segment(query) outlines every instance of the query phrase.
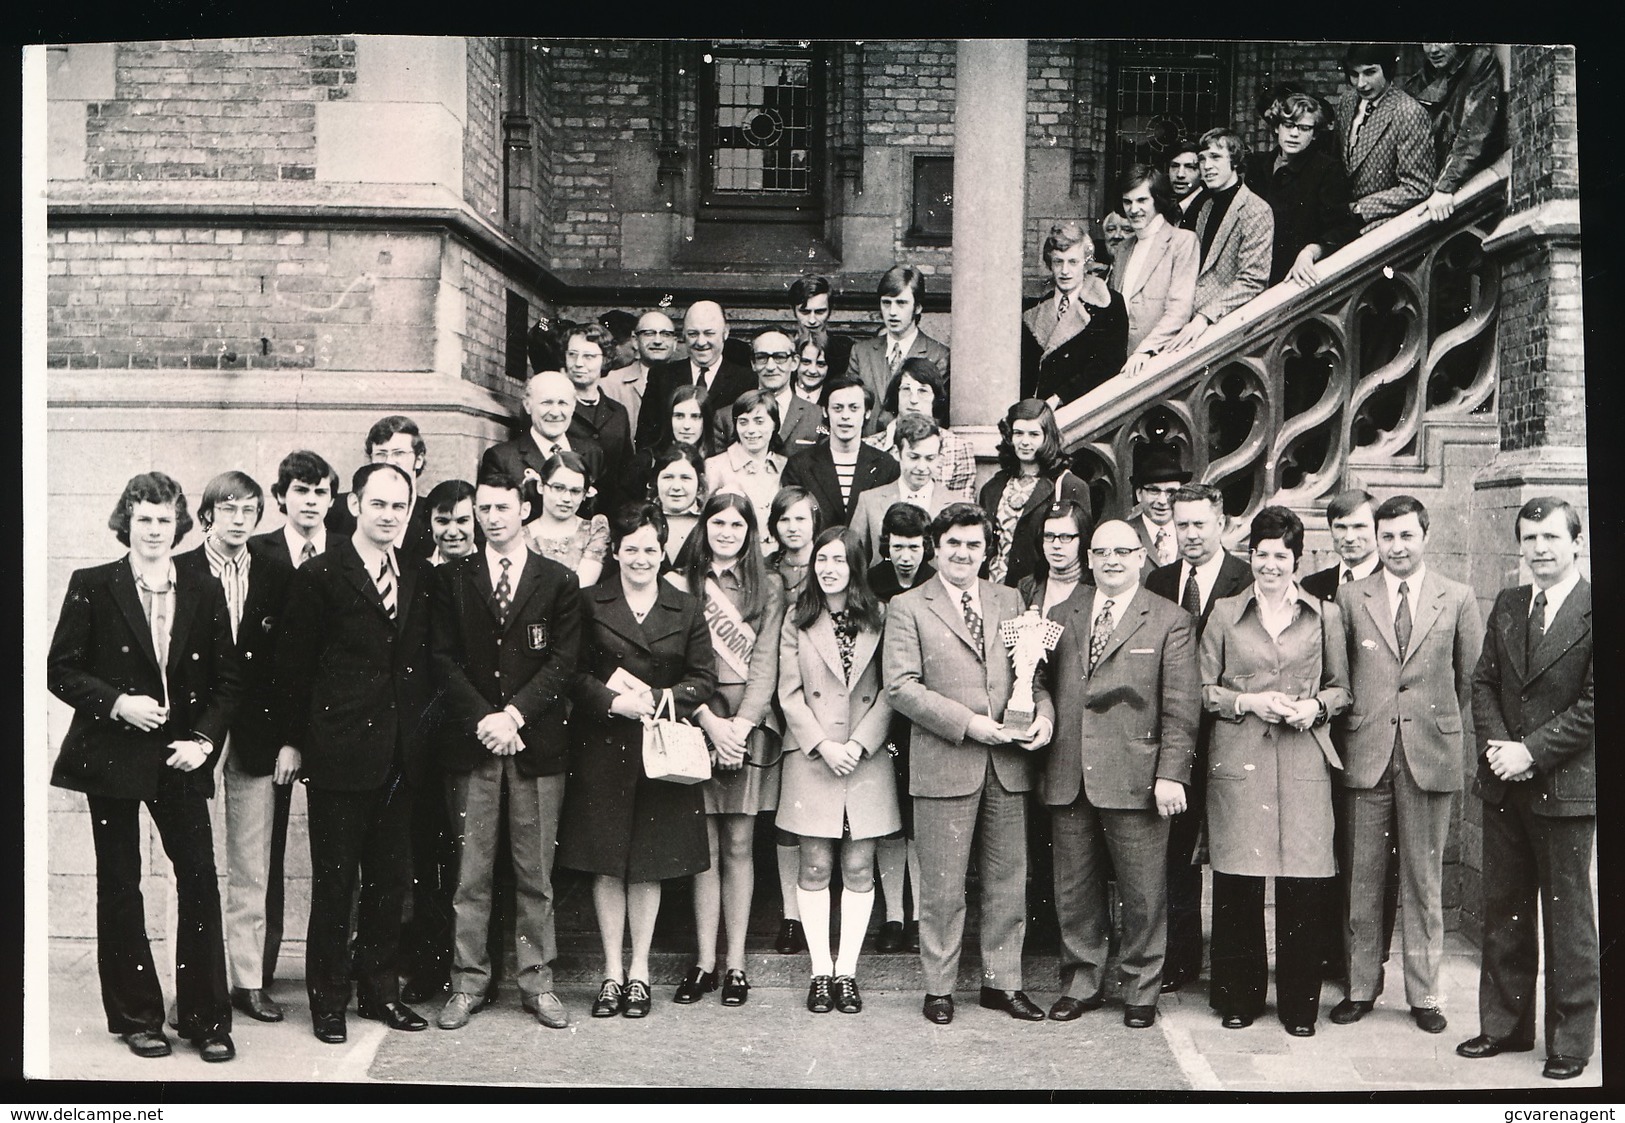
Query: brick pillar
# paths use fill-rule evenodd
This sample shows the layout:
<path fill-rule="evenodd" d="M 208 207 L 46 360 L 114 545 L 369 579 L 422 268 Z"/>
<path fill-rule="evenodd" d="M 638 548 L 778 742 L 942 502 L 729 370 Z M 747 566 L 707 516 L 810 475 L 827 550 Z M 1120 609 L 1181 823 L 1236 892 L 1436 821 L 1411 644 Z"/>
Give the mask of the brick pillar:
<path fill-rule="evenodd" d="M 1508 212 L 1484 246 L 1501 263 L 1501 309 L 1497 326 L 1499 451 L 1473 480 L 1471 582 L 1486 613 L 1500 587 L 1530 580 L 1517 554 L 1513 524 L 1520 505 L 1538 495 L 1557 495 L 1575 504 L 1588 528 L 1587 468 L 1575 63 L 1573 47 L 1513 46 L 1508 61 L 1509 92 L 1507 103 L 1512 174 Z M 1467 795 L 1461 825 L 1463 934 L 1477 942 L 1481 935 L 1481 838 L 1477 799 Z M 1589 577 L 1589 542 L 1582 537 L 1581 571 Z"/>
<path fill-rule="evenodd" d="M 965 40 L 958 43 L 954 167 L 954 288 L 952 313 L 953 371 L 952 423 L 956 426 L 992 425 L 1019 394 L 1019 315 L 1022 295 L 1023 223 L 1026 159 L 1027 49 L 1026 40 Z"/>

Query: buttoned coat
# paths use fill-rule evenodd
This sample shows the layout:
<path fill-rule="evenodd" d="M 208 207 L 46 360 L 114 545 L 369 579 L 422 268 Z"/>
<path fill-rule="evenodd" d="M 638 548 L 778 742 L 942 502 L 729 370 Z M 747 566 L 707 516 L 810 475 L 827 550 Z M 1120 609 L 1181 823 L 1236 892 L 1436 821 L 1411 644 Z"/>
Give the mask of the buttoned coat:
<path fill-rule="evenodd" d="M 1140 588 L 1117 622 L 1092 673 L 1088 669 L 1093 607 L 1099 591 L 1095 586 L 1081 584 L 1048 614 L 1065 629 L 1044 667 L 1056 715 L 1056 727 L 1040 785 L 1046 805 L 1070 806 L 1081 794 L 1096 808 L 1155 812 L 1154 787 L 1157 778 L 1189 785 L 1200 709 L 1195 619 L 1177 606 Z"/>
<path fill-rule="evenodd" d="M 1206 257 L 1199 266 L 1194 299 L 1194 314 L 1200 314 L 1212 323 L 1245 304 L 1264 290 L 1268 283 L 1275 226 L 1273 211 L 1267 203 L 1242 183 L 1221 221 Z M 1210 198 L 1199 205 L 1203 208 L 1196 223 L 1196 235 L 1199 246 L 1213 207 Z"/>
<path fill-rule="evenodd" d="M 383 785 L 397 763 L 414 786 L 421 779 L 426 752 L 426 713 L 435 698 L 428 648 L 429 564 L 396 551 L 399 575 L 396 618 L 389 618 L 375 583 L 350 539 L 329 542 L 327 551 L 294 571 L 276 652 L 276 681 L 283 743 L 302 752 L 301 775 L 313 786 L 343 791 L 363 791 Z"/>
<path fill-rule="evenodd" d="M 612 511 L 628 498 L 626 476 L 633 454 L 632 430 L 630 416 L 622 404 L 601 391 L 596 402 L 590 408 L 577 401 L 567 433 L 573 450 L 579 441 L 592 441 L 602 450 L 602 462 L 592 482 L 596 492 L 595 501 L 588 509 L 606 513 Z"/>
<path fill-rule="evenodd" d="M 1296 700 L 1316 698 L 1333 718 L 1349 706 L 1347 651 L 1341 613 L 1336 605 L 1298 591 L 1298 614 L 1276 640 L 1262 627 L 1255 586 L 1216 602 L 1201 639 L 1202 704 L 1213 719 L 1207 764 L 1206 805 L 1210 858 L 1216 872 L 1245 876 L 1330 877 L 1335 873 L 1331 770 L 1341 765 L 1324 723 L 1302 731 L 1249 714 L 1237 716 L 1234 705 L 1239 694 L 1279 690 Z"/>
<path fill-rule="evenodd" d="M 1394 754 L 1396 726 L 1400 730 L 1406 763 L 1419 788 L 1433 793 L 1463 790 L 1466 760 L 1463 739 L 1463 710 L 1470 703 L 1472 675 L 1483 645 L 1483 630 L 1471 589 L 1426 568 L 1420 588 L 1412 594 L 1412 639 L 1401 663 L 1384 569 L 1340 588 L 1336 600 L 1345 620 L 1353 704 L 1340 723 L 1345 751 L 1345 787 L 1369 790 L 1377 785 Z"/>
<path fill-rule="evenodd" d="M 1085 281 L 1052 332 L 1053 293 L 1038 300 L 1023 312 L 1020 359 L 1020 389 L 1023 398 L 1059 398 L 1064 405 L 1106 382 L 1122 368 L 1127 357 L 1130 322 L 1123 296 L 1095 277 Z"/>
<path fill-rule="evenodd" d="M 788 459 L 781 477 L 781 486 L 801 486 L 810 491 L 818 501 L 824 526 L 850 525 L 854 518 L 859 500 L 864 492 L 897 481 L 900 471 L 897 462 L 891 455 L 860 441 L 853 482 L 848 501 L 842 504 L 839 481 L 829 445 L 826 441 Z"/>
<path fill-rule="evenodd" d="M 959 604 L 939 577 L 897 596 L 889 604 L 883 647 L 883 671 L 892 708 L 914 724 L 910 749 L 910 795 L 925 797 L 969 796 L 982 789 L 990 756 L 997 779 L 1008 792 L 1024 792 L 1033 788 L 1033 754 L 1019 747 L 985 745 L 967 739 L 966 731 L 973 716 L 984 715 L 1002 722 L 1013 686 L 1011 663 L 998 626 L 1024 610 L 1018 590 L 979 579 L 978 592 L 984 624 L 981 651 L 976 649 Z M 1041 676 L 1034 682 L 1037 713 L 1053 722 L 1054 710 Z"/>
<path fill-rule="evenodd" d="M 172 752 L 169 742 L 203 734 L 215 747 L 204 766 L 184 774 L 193 790 L 207 797 L 213 793 L 213 770 L 233 718 L 240 690 L 239 664 L 231 636 L 227 607 L 219 583 L 189 567 L 176 566 L 174 609 L 167 660 L 162 674 L 128 555 L 110 563 L 73 572 L 47 657 L 47 685 L 51 692 L 75 710 L 52 771 L 51 784 L 95 796 L 142 800 L 153 799 Z M 110 714 L 120 695 L 147 696 L 169 706 L 166 723 L 147 733 Z"/>
<path fill-rule="evenodd" d="M 1152 356 L 1160 352 L 1192 318 L 1200 257 L 1199 243 L 1194 233 L 1166 221 L 1144 243 L 1132 235 L 1120 249 L 1109 279 L 1112 287 L 1123 295 L 1129 323 L 1126 348 L 1130 355 L 1140 351 Z M 1145 256 L 1145 264 L 1135 278 L 1131 291 L 1123 291 L 1129 260 L 1136 254 Z"/>
<path fill-rule="evenodd" d="M 860 497 L 850 525 L 858 534 L 871 564 L 879 562 L 879 549 L 884 517 L 891 506 L 899 501 L 901 487 L 900 482 L 895 482 L 864 492 Z M 937 480 L 932 489 L 932 496 L 927 514 L 934 517 L 947 503 L 956 499 L 941 482 Z"/>
<path fill-rule="evenodd" d="M 1478 762 L 1473 791 L 1488 803 L 1498 806 L 1512 784 L 1495 777 L 1486 759 L 1489 740 L 1522 741 L 1534 759 L 1535 777 L 1517 784 L 1535 788 L 1540 796 L 1529 805 L 1534 814 L 1555 817 L 1580 817 L 1596 815 L 1596 782 L 1591 583 L 1581 578 L 1552 619 L 1530 662 L 1525 656 L 1532 589 L 1526 585 L 1503 589 L 1490 614 L 1484 645 L 1472 679 L 1473 714 Z"/>
<path fill-rule="evenodd" d="M 1352 148 L 1347 143 L 1360 99 L 1352 88 L 1344 89 L 1337 104 L 1337 116 L 1353 211 L 1363 223 L 1362 233 L 1424 201 L 1432 192 L 1435 169 L 1432 123 L 1427 111 L 1412 96 L 1392 84 L 1369 111 Z"/>
<path fill-rule="evenodd" d="M 577 671 L 581 626 L 580 590 L 574 572 L 554 560 L 530 553 L 512 592 L 506 622 L 499 622 L 486 552 L 481 550 L 438 568 L 432 573 L 431 651 L 443 712 L 436 748 L 441 766 L 452 772 L 468 773 L 493 755 L 476 737 L 475 728 L 485 717 L 512 705 L 524 719 L 519 731 L 524 747 L 515 757 L 515 767 L 525 777 L 552 775 L 565 771 L 571 734 L 566 711 Z"/>
<path fill-rule="evenodd" d="M 885 748 L 893 710 L 881 680 L 881 632 L 862 630 L 854 638 L 852 681 L 846 679 L 831 616 L 823 610 L 808 629 L 797 627 L 793 612 L 786 614 L 780 636 L 779 695 L 787 730 L 777 826 L 794 834 L 840 839 L 844 823 L 850 823 L 850 838 L 875 838 L 894 832 L 901 826 L 895 770 Z M 838 777 L 817 754 L 818 746 L 825 741 L 857 741 L 864 755 L 852 773 Z"/>

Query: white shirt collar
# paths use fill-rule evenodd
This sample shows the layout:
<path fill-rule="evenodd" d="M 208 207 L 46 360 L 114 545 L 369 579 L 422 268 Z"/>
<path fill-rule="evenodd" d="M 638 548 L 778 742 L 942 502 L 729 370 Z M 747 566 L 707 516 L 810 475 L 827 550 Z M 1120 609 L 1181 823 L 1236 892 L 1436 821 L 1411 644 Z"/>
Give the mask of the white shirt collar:
<path fill-rule="evenodd" d="M 1103 604 L 1108 600 L 1112 601 L 1114 621 L 1121 622 L 1124 618 L 1127 607 L 1131 605 L 1140 588 L 1138 583 L 1126 592 L 1115 596 L 1109 596 L 1097 587 L 1094 592 L 1091 610 L 1089 616 L 1091 623 L 1099 613 Z"/>
<path fill-rule="evenodd" d="M 930 510 L 930 502 L 933 496 L 935 483 L 935 479 L 928 479 L 924 487 L 916 491 L 911 491 L 900 477 L 898 481 L 898 493 L 899 501 L 914 502 L 928 511 Z"/>
<path fill-rule="evenodd" d="M 552 445 L 556 444 L 563 451 L 573 451 L 566 432 L 555 438 L 547 438 L 533 425 L 530 430 L 530 435 L 537 446 L 545 455 Z"/>
<path fill-rule="evenodd" d="M 359 528 L 352 535 L 351 540 L 368 574 L 376 580 L 383 561 L 387 560 L 392 574 L 399 577 L 399 568 L 393 546 L 387 550 L 380 550 L 367 540 Z"/>
<path fill-rule="evenodd" d="M 1413 574 L 1401 579 L 1385 568 L 1382 570 L 1391 606 L 1397 609 L 1399 595 L 1398 588 L 1402 580 L 1407 585 L 1408 597 L 1414 610 L 1420 590 L 1426 574 L 1425 561 Z"/>
<path fill-rule="evenodd" d="M 936 576 L 956 608 L 963 609 L 963 597 L 965 593 L 969 592 L 972 607 L 985 619 L 981 609 L 980 594 L 980 580 L 973 581 L 969 589 L 965 590 L 960 589 L 951 584 L 939 569 Z"/>
<path fill-rule="evenodd" d="M 510 585 L 516 586 L 525 565 L 529 551 L 524 538 L 522 534 L 516 536 L 508 554 L 503 554 L 488 542 L 483 549 L 493 588 L 498 584 L 501 571 L 501 559 L 507 557 L 510 562 Z"/>
<path fill-rule="evenodd" d="M 898 342 L 901 355 L 905 358 L 911 354 L 919 334 L 918 323 L 911 325 L 908 331 Z M 887 352 L 890 353 L 892 346 L 892 339 L 886 335 L 885 340 Z"/>
<path fill-rule="evenodd" d="M 1545 626 L 1549 628 L 1551 622 L 1556 616 L 1563 603 L 1577 586 L 1580 579 L 1579 569 L 1575 567 L 1567 577 L 1545 591 L 1546 601 L 1546 611 Z M 1533 610 L 1534 596 L 1540 592 L 1538 585 L 1531 587 L 1530 610 Z"/>
<path fill-rule="evenodd" d="M 303 549 L 307 542 L 313 546 L 318 556 L 326 552 L 326 531 L 324 525 L 318 524 L 314 534 L 308 539 L 304 538 L 290 521 L 283 527 L 283 532 L 293 565 L 297 568 L 301 563 Z"/>
<path fill-rule="evenodd" d="M 1192 567 L 1188 561 L 1181 556 L 1178 591 L 1182 597 L 1185 585 L 1193 568 L 1204 609 L 1212 599 L 1212 593 L 1222 569 L 1225 552 L 1222 548 L 1200 566 Z"/>
<path fill-rule="evenodd" d="M 1381 564 L 1380 556 L 1375 551 L 1365 561 L 1351 568 L 1344 563 L 1339 562 L 1338 581 L 1342 584 L 1344 571 L 1352 573 L 1352 580 L 1360 580 L 1370 576 L 1375 573 Z"/>

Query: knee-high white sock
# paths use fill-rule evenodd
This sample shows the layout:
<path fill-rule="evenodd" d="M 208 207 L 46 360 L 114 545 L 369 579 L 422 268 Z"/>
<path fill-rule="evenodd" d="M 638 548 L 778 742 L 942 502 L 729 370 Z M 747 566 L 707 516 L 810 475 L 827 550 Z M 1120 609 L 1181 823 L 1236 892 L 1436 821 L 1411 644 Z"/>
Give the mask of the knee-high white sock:
<path fill-rule="evenodd" d="M 876 864 L 885 900 L 886 920 L 901 923 L 904 919 L 904 897 L 907 842 L 905 838 L 883 839 L 877 844 Z"/>
<path fill-rule="evenodd" d="M 797 886 L 793 894 L 800 907 L 801 920 L 806 936 L 811 962 L 811 974 L 815 976 L 833 974 L 830 945 L 830 892 L 827 887 L 820 890 L 806 890 Z"/>
<path fill-rule="evenodd" d="M 909 876 L 913 889 L 913 900 L 911 914 L 913 921 L 918 922 L 920 918 L 920 908 L 922 877 L 917 848 L 915 841 L 910 839 L 907 844 L 907 864 Z"/>
<path fill-rule="evenodd" d="M 872 909 L 875 893 L 872 888 L 863 892 L 844 888 L 842 898 L 839 950 L 834 973 L 838 975 L 855 975 L 858 958 Z"/>
<path fill-rule="evenodd" d="M 780 844 L 776 846 L 776 856 L 784 919 L 801 920 L 801 914 L 798 902 L 799 846 L 788 846 Z"/>

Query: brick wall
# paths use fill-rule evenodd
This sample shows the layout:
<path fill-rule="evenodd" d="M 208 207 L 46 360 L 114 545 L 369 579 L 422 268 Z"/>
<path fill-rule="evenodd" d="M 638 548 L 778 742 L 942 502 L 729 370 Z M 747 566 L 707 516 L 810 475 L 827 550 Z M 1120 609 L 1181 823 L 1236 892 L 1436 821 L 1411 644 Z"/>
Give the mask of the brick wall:
<path fill-rule="evenodd" d="M 1579 197 L 1576 86 L 1573 47 L 1514 46 L 1511 50 L 1510 99 L 1509 114 L 1514 180 L 1511 208 L 1515 211 L 1553 199 L 1570 199 Z"/>
<path fill-rule="evenodd" d="M 464 197 L 471 206 L 488 220 L 500 226 L 503 220 L 504 206 L 503 144 L 501 127 L 500 40 L 490 37 L 470 37 L 467 41 L 467 111 L 463 139 Z"/>
<path fill-rule="evenodd" d="M 1281 83 L 1292 82 L 1335 105 L 1340 92 L 1347 85 L 1340 65 L 1346 43 L 1241 43 L 1236 46 L 1234 80 L 1234 123 L 1255 151 L 1272 151 L 1276 145 L 1273 133 L 1257 115 L 1257 102 L 1263 92 Z"/>
<path fill-rule="evenodd" d="M 87 107 L 87 178 L 105 180 L 203 178 L 234 180 L 307 180 L 315 177 L 315 102 L 346 96 L 356 77 L 354 40 L 316 37 L 292 37 L 120 44 L 116 49 L 115 98 Z"/>

